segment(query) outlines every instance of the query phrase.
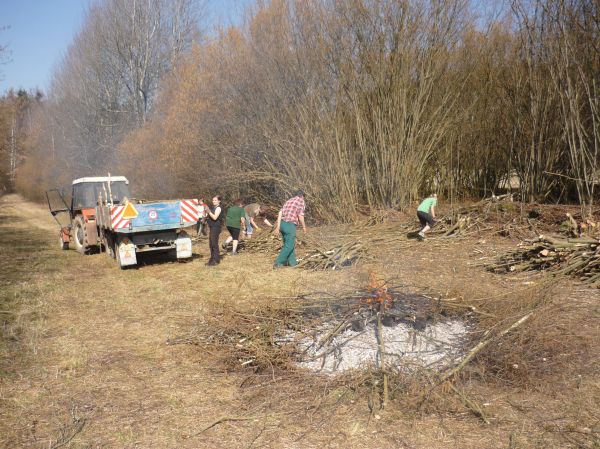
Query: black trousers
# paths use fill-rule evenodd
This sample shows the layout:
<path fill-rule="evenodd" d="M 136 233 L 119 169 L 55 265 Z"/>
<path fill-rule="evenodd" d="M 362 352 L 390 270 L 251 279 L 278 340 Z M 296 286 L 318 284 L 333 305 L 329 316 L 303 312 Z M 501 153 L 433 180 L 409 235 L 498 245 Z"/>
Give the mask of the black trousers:
<path fill-rule="evenodd" d="M 417 216 L 422 227 L 423 227 L 427 224 L 432 228 L 434 227 L 436 223 L 431 214 L 421 211 L 417 211 Z"/>
<path fill-rule="evenodd" d="M 209 226 L 209 244 L 211 256 L 209 262 L 219 263 L 220 261 L 219 237 L 221 230 L 221 226 Z"/>

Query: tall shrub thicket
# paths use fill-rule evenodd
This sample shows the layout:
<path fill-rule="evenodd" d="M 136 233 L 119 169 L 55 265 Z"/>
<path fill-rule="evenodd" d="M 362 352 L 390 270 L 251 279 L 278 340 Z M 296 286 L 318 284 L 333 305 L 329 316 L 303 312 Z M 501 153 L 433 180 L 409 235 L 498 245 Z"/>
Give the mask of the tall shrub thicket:
<path fill-rule="evenodd" d="M 256 6 L 243 26 L 222 30 L 209 44 L 195 48 L 171 77 L 158 107 L 163 113 L 152 128 L 174 122 L 181 128 L 161 129 L 161 139 L 146 149 L 152 154 L 162 154 L 166 162 L 151 167 L 171 182 L 172 192 L 229 192 L 279 202 L 297 186 L 303 186 L 311 198 L 312 212 L 324 219 L 350 219 L 364 208 L 405 207 L 427 191 L 438 190 L 453 198 L 480 197 L 506 189 L 517 190 L 525 201 L 578 201 L 589 205 L 594 197 L 594 167 L 598 166 L 598 154 L 592 152 L 594 129 L 593 111 L 598 99 L 591 82 L 586 91 L 592 96 L 573 107 L 563 98 L 569 90 L 559 86 L 556 59 L 562 42 L 558 33 L 549 34 L 550 23 L 568 21 L 549 14 L 560 0 L 515 3 L 505 16 L 483 26 L 466 3 L 458 0 L 428 1 L 327 1 L 309 2 L 275 0 L 266 5 Z M 573 23 L 588 38 L 588 47 L 578 50 L 588 56 L 589 80 L 597 82 L 599 73 L 593 66 L 593 21 L 589 16 L 585 25 Z M 579 132 L 569 131 L 565 110 L 579 110 L 577 106 L 590 110 Z M 128 139 L 120 152 L 126 159 L 140 144 Z M 573 16 L 598 15 L 589 4 Z M 593 140 L 585 148 L 575 137 L 588 136 Z M 562 7 L 576 12 L 578 5 L 562 3 Z M 584 37 L 568 35 L 576 42 L 585 41 Z"/>
<path fill-rule="evenodd" d="M 350 220 L 366 209 L 407 207 L 423 194 L 435 190 L 453 198 L 482 197 L 506 188 L 518 191 L 525 201 L 579 201 L 588 213 L 598 193 L 599 139 L 599 6 L 596 0 L 516 0 L 502 17 L 485 22 L 467 0 L 316 0 L 274 0 L 254 4 L 241 25 L 217 29 L 210 39 L 191 45 L 192 33 L 185 34 L 184 45 L 173 45 L 164 33 L 159 41 L 171 51 L 140 53 L 152 40 L 146 32 L 129 41 L 127 19 L 106 13 L 121 0 L 105 0 L 89 15 L 86 31 L 76 39 L 40 114 L 31 151 L 47 156 L 51 138 L 68 168 L 46 166 L 36 169 L 40 179 L 49 174 L 101 171 L 110 166 L 130 177 L 143 196 L 228 194 L 278 203 L 297 187 L 306 189 L 313 215 L 324 220 Z M 166 7 L 167 1 L 144 2 L 152 8 Z M 153 18 L 153 8 L 139 17 Z M 144 72 L 153 77 L 146 85 Z"/>
<path fill-rule="evenodd" d="M 153 150 L 163 155 L 170 139 L 178 140 L 192 134 L 194 140 L 170 149 L 162 166 L 153 168 L 184 180 L 183 186 L 198 189 L 241 188 L 244 192 L 279 200 L 300 184 L 307 191 L 315 212 L 323 218 L 346 219 L 355 215 L 359 206 L 382 207 L 402 207 L 414 200 L 423 186 L 430 184 L 436 168 L 431 162 L 444 146 L 457 122 L 459 90 L 467 75 L 452 69 L 452 60 L 464 32 L 466 6 L 462 1 L 433 2 L 426 8 L 414 2 L 295 2 L 273 1 L 267 6 L 258 7 L 243 29 L 223 30 L 213 42 L 196 50 L 169 81 L 169 88 L 159 108 L 166 113 L 159 119 L 163 126 L 171 122 L 191 124 L 156 142 Z M 126 141 L 121 149 L 125 160 L 139 143 Z M 173 172 L 173 160 L 189 161 Z M 182 88 L 189 96 L 188 101 L 176 92 Z M 186 76 L 197 77 L 193 83 L 182 81 Z M 196 108 L 198 100 L 205 106 Z"/>

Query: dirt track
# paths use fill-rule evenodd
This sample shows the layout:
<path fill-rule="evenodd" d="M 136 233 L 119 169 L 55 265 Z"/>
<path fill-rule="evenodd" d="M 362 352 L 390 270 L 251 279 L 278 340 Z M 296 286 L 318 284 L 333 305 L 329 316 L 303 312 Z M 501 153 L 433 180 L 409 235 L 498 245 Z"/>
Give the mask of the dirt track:
<path fill-rule="evenodd" d="M 122 271 L 105 255 L 82 256 L 74 251 L 60 251 L 56 242 L 57 229 L 46 210 L 12 195 L 0 198 L 0 268 L 4 321 L 0 359 L 0 446 L 6 448 L 199 448 L 244 447 L 305 448 L 317 447 L 406 448 L 560 447 L 544 433 L 533 434 L 534 425 L 518 428 L 507 418 L 493 426 L 483 426 L 469 414 L 447 418 L 431 415 L 399 421 L 401 410 L 388 412 L 379 420 L 369 413 L 365 403 L 351 401 L 336 410 L 335 415 L 319 413 L 319 406 L 282 412 L 281 404 L 264 402 L 249 404 L 239 390 L 248 375 L 222 371 L 200 345 L 168 345 L 167 341 L 191 335 L 205 322 L 205 314 L 227 302 L 249 310 L 258 304 L 268 303 L 270 297 L 293 295 L 316 288 L 356 285 L 364 278 L 366 269 L 353 268 L 344 272 L 271 271 L 271 257 L 249 254 L 226 259 L 216 270 L 205 268 L 207 244 L 195 248 L 198 256 L 192 263 L 150 263 L 139 269 Z M 503 287 L 503 281 L 474 267 L 464 272 L 451 267 L 465 265 L 475 246 L 463 245 L 454 254 L 446 254 L 441 265 L 435 248 L 422 246 L 408 254 L 378 262 L 370 268 L 387 271 L 405 282 L 420 280 L 421 286 L 451 292 L 467 282 L 475 283 L 474 291 L 486 292 Z M 492 400 L 500 409 L 508 400 L 517 401 L 520 393 L 497 390 L 498 396 Z M 278 413 L 268 413 L 277 406 Z"/>

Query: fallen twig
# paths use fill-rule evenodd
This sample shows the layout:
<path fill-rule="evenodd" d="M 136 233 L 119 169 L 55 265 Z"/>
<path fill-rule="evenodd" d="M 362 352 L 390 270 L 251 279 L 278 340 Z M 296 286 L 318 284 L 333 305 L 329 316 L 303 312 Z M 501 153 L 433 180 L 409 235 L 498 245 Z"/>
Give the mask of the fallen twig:
<path fill-rule="evenodd" d="M 254 420 L 259 418 L 258 416 L 244 417 L 233 417 L 223 416 L 212 423 L 195 434 L 196 435 L 198 435 L 220 424 L 225 422 L 236 421 L 247 421 Z"/>

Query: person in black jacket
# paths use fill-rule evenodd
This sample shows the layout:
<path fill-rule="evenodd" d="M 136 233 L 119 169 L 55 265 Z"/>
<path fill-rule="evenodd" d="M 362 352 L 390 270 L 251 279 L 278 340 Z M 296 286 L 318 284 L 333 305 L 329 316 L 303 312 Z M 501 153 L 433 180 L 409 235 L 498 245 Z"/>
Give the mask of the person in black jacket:
<path fill-rule="evenodd" d="M 216 196 L 212 198 L 212 207 L 205 206 L 205 211 L 207 215 L 207 222 L 209 229 L 209 245 L 211 257 L 207 263 L 208 266 L 214 266 L 220 263 L 219 242 L 219 236 L 221 231 L 223 220 L 223 216 L 220 196 Z"/>

